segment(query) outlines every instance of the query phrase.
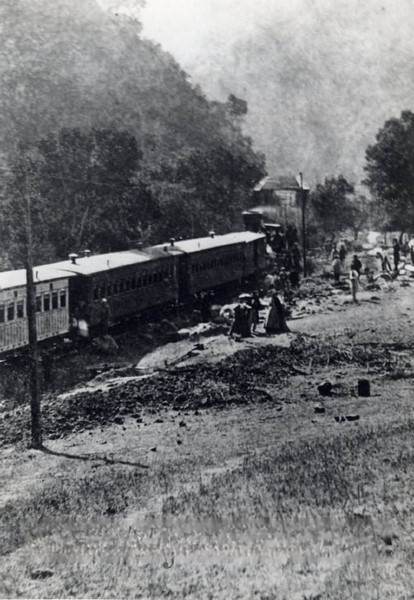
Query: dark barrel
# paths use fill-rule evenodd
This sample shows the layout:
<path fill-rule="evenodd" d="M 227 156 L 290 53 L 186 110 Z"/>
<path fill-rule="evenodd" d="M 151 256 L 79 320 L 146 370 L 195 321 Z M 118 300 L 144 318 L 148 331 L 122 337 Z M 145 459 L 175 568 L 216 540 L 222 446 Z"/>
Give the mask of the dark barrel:
<path fill-rule="evenodd" d="M 358 395 L 362 397 L 369 397 L 370 395 L 370 381 L 366 379 L 359 379 L 358 382 Z"/>

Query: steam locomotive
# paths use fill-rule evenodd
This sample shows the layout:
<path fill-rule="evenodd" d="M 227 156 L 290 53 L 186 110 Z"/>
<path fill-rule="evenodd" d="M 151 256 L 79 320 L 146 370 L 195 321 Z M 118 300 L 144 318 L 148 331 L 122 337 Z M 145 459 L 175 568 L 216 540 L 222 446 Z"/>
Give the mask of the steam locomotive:
<path fill-rule="evenodd" d="M 95 255 L 86 250 L 80 255 L 70 254 L 68 260 L 34 267 L 33 274 L 36 291 L 36 316 L 38 339 L 45 340 L 67 335 L 75 319 L 86 319 L 91 328 L 99 323 L 103 298 L 107 300 L 112 321 L 117 322 L 150 309 L 171 303 L 184 303 L 202 291 L 209 290 L 256 275 L 264 269 L 266 256 L 266 236 L 259 231 L 246 231 L 216 236 L 213 231 L 206 237 L 177 241 L 171 239 L 169 243 L 139 249 Z M 0 354 L 23 348 L 28 344 L 28 334 L 26 304 L 26 273 L 24 269 L 0 272 Z"/>

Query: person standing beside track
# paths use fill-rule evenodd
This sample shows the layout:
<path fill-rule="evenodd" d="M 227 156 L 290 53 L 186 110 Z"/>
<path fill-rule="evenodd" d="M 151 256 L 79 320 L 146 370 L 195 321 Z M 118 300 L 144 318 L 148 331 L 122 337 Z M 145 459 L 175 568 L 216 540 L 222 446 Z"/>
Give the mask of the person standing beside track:
<path fill-rule="evenodd" d="M 393 255 L 394 269 L 397 273 L 398 271 L 398 266 L 400 259 L 400 246 L 397 239 L 395 238 L 394 237 L 393 244 Z"/>
<path fill-rule="evenodd" d="M 359 272 L 351 267 L 350 273 L 349 275 L 350 285 L 351 289 L 352 299 L 354 303 L 358 303 L 357 296 L 359 285 Z"/>

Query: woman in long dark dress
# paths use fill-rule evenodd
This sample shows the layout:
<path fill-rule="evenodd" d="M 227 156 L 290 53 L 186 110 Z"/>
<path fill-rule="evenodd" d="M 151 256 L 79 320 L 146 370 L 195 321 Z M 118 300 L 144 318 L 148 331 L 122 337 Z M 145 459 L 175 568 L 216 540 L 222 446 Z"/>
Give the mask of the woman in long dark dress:
<path fill-rule="evenodd" d="M 285 333 L 290 331 L 288 327 L 286 322 L 285 311 L 284 307 L 277 294 L 275 293 L 272 297 L 270 308 L 265 325 L 265 330 L 268 335 L 274 334 Z"/>

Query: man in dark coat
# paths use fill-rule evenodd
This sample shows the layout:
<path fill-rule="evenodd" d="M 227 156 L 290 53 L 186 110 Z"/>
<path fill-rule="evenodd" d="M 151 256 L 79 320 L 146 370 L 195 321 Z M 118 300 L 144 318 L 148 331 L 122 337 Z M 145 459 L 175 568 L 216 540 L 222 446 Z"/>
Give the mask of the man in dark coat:
<path fill-rule="evenodd" d="M 398 272 L 398 266 L 400 259 L 400 246 L 397 239 L 393 239 L 393 254 L 394 270 Z"/>

